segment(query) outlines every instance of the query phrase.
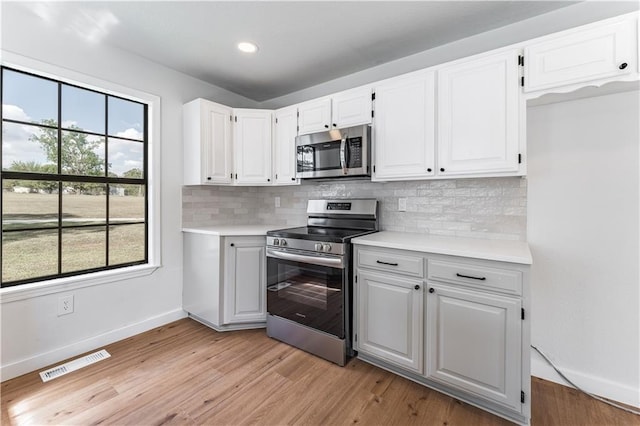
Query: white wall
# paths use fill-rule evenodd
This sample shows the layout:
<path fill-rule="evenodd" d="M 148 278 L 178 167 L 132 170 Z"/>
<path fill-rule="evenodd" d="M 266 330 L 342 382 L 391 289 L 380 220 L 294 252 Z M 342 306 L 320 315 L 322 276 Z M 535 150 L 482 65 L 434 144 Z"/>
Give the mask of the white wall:
<path fill-rule="evenodd" d="M 591 392 L 640 407 L 640 359 L 639 190 L 640 91 L 622 93 L 528 108 L 528 238 L 534 260 L 531 277 L 532 289 L 532 343 L 541 349 L 579 385 Z M 532 374 L 562 383 L 562 379 L 536 354 L 532 352 Z"/>
<path fill-rule="evenodd" d="M 161 97 L 161 167 L 160 174 L 161 198 L 162 266 L 150 276 L 77 289 L 72 292 L 75 297 L 75 313 L 65 316 L 57 317 L 57 300 L 60 293 L 14 301 L 2 297 L 1 312 L 1 346 L 2 380 L 39 368 L 43 366 L 179 318 L 184 315 L 181 308 L 182 288 L 181 190 L 182 174 L 182 104 L 197 97 L 203 97 L 236 106 L 254 107 L 254 102 L 145 60 L 104 46 L 87 43 L 44 23 L 34 16 L 28 14 L 2 13 L 2 49 L 7 51 Z"/>

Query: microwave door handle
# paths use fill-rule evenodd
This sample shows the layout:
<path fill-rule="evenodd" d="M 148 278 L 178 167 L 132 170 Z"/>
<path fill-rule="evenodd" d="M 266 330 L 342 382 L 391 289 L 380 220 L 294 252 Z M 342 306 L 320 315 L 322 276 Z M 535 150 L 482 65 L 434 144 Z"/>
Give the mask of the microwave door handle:
<path fill-rule="evenodd" d="M 348 174 L 347 173 L 347 141 L 346 137 L 341 139 L 340 154 L 340 161 L 342 170 L 344 175 Z"/>

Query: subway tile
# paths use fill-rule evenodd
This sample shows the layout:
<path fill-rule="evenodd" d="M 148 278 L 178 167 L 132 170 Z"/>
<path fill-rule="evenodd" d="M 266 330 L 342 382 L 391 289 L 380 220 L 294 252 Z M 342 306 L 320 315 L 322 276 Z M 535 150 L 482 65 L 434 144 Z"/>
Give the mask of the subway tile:
<path fill-rule="evenodd" d="M 380 229 L 439 235 L 464 235 L 475 237 L 523 240 L 526 236 L 526 179 L 509 177 L 505 178 L 457 179 L 377 183 L 366 181 L 326 182 L 306 182 L 299 186 L 265 187 L 207 187 L 191 186 L 182 188 L 183 225 L 197 223 L 203 225 L 256 222 L 261 223 L 285 223 L 289 226 L 300 226 L 306 222 L 306 208 L 308 199 L 353 197 L 362 198 L 375 198 L 379 199 Z M 407 212 L 397 212 L 399 196 L 407 198 Z M 275 208 L 274 196 L 280 197 L 280 208 Z"/>

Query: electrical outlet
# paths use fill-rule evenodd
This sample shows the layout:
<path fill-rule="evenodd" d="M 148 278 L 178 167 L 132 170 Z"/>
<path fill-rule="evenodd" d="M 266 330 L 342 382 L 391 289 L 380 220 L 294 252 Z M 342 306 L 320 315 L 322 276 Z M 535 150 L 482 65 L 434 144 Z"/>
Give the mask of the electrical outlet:
<path fill-rule="evenodd" d="M 276 196 L 275 199 L 275 207 L 278 208 L 280 207 L 280 197 Z"/>
<path fill-rule="evenodd" d="M 74 312 L 74 295 L 67 295 L 59 297 L 58 302 L 58 311 L 57 315 L 60 316 L 70 314 Z"/>
<path fill-rule="evenodd" d="M 407 210 L 407 198 L 399 198 L 398 201 L 398 211 L 399 211 L 403 212 Z"/>

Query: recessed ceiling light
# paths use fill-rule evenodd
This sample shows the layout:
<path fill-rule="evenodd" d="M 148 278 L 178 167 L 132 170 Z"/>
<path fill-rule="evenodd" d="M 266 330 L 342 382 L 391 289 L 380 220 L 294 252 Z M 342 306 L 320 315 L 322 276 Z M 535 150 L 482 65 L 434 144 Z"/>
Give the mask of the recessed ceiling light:
<path fill-rule="evenodd" d="M 237 46 L 240 51 L 247 53 L 255 53 L 258 49 L 257 45 L 253 43 L 249 42 L 239 42 Z"/>

